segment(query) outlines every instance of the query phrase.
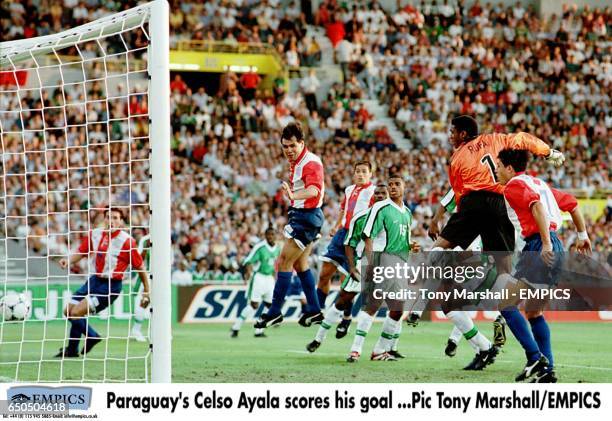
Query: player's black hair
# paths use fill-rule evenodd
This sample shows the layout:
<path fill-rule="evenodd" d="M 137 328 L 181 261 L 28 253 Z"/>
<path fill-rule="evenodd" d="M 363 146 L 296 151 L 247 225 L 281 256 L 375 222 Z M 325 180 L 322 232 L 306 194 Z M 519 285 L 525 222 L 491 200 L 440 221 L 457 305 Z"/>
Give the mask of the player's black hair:
<path fill-rule="evenodd" d="M 274 233 L 275 231 L 273 227 L 269 227 L 265 230 L 265 234 L 268 234 L 270 232 Z"/>
<path fill-rule="evenodd" d="M 394 172 L 395 173 L 390 173 L 387 179 L 389 180 L 393 178 L 398 178 L 405 182 L 404 178 L 403 177 L 400 173 Z"/>
<path fill-rule="evenodd" d="M 354 168 L 355 170 L 358 166 L 363 165 L 367 166 L 369 169 L 371 173 L 372 169 L 372 163 L 368 160 L 359 160 L 354 164 Z"/>
<path fill-rule="evenodd" d="M 467 134 L 467 139 L 470 140 L 478 136 L 478 125 L 475 119 L 468 115 L 461 115 L 452 119 L 451 123 L 455 128 L 458 132 L 465 131 Z"/>
<path fill-rule="evenodd" d="M 501 162 L 504 166 L 510 166 L 517 172 L 522 172 L 526 170 L 529 157 L 529 151 L 522 149 L 513 149 L 507 148 L 499 151 L 498 157 Z"/>
<path fill-rule="evenodd" d="M 104 215 L 106 216 L 109 214 L 114 212 L 119 213 L 123 222 L 127 222 L 126 214 L 125 212 L 122 208 L 113 206 L 111 207 L 106 207 L 104 210 Z"/>
<path fill-rule="evenodd" d="M 288 140 L 295 137 L 298 142 L 304 142 L 304 133 L 300 123 L 296 122 L 287 124 L 283 129 L 281 136 L 281 140 Z"/>

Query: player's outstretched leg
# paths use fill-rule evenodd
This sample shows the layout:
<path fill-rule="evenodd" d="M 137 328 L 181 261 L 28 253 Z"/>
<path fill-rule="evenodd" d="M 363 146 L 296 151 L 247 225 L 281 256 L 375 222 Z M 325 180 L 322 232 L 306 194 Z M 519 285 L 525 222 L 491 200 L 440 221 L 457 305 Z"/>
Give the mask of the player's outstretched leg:
<path fill-rule="evenodd" d="M 343 338 L 348 332 L 351 322 L 351 318 L 347 319 L 346 312 L 348 308 L 350 316 L 350 310 L 352 310 L 352 303 L 354 298 L 360 290 L 359 283 L 351 279 L 353 278 L 347 276 L 343 282 L 338 298 L 335 304 L 335 307 L 340 310 L 342 318 L 337 318 L 340 322 L 336 328 L 336 338 L 339 339 Z"/>
<path fill-rule="evenodd" d="M 323 261 L 320 273 L 316 291 L 318 302 L 321 308 L 321 309 L 325 309 L 325 304 L 329 291 L 332 278 L 336 271 L 336 266 L 329 261 Z M 323 257 L 320 258 L 322 261 Z"/>
<path fill-rule="evenodd" d="M 102 339 L 98 333 L 93 328 L 89 322 L 89 320 L 86 320 L 86 334 L 85 343 L 82 350 L 81 349 L 81 354 L 84 355 L 90 352 L 98 343 L 102 341 Z"/>
<path fill-rule="evenodd" d="M 515 381 L 521 381 L 526 380 L 535 374 L 541 371 L 548 371 L 549 363 L 547 359 L 542 353 L 526 320 L 515 305 L 500 311 L 505 320 L 509 328 L 521 345 L 525 351 L 527 363 L 523 370 L 516 376 Z"/>
<path fill-rule="evenodd" d="M 320 324 L 323 320 L 324 317 L 316 294 L 315 279 L 311 270 L 307 268 L 306 270 L 298 272 L 298 276 L 301 282 L 302 288 L 307 301 L 307 307 L 305 312 L 300 318 L 298 322 L 302 327 L 309 327 L 313 324 Z"/>
<path fill-rule="evenodd" d="M 255 313 L 258 307 L 259 303 L 255 303 L 251 302 L 251 303 L 247 304 L 242 311 L 232 326 L 231 331 L 231 337 L 234 338 L 238 337 L 239 332 L 244 322 L 251 319 Z"/>
<path fill-rule="evenodd" d="M 311 246 L 309 246 L 304 249 L 298 245 L 297 241 L 287 240 L 284 245 L 278 259 L 278 270 L 272 298 L 272 304 L 266 313 L 262 314 L 254 326 L 257 329 L 265 328 L 282 322 L 283 318 L 281 311 L 284 304 L 287 293 L 290 287 L 293 275 L 293 271 L 297 265 L 298 272 L 304 271 L 309 268 L 307 260 Z M 316 295 L 314 292 L 314 279 L 310 273 L 312 280 L 312 285 L 310 292 L 316 300 Z"/>
<path fill-rule="evenodd" d="M 146 309 L 140 306 L 141 297 L 142 296 L 138 295 L 135 300 L 134 315 L 132 320 L 133 324 L 130 334 L 130 337 L 138 342 L 146 342 L 147 340 L 142 332 L 142 326 L 146 313 Z"/>
<path fill-rule="evenodd" d="M 401 320 L 400 320 L 397 326 L 397 329 L 393 336 L 393 338 L 391 346 L 389 353 L 391 355 L 397 359 L 402 359 L 406 357 L 398 351 L 398 344 L 402 329 L 402 325 Z"/>
<path fill-rule="evenodd" d="M 331 305 L 325 312 L 325 317 L 321 324 L 313 341 L 308 344 L 306 348 L 310 352 L 314 352 L 321 344 L 325 339 L 328 332 L 331 327 L 332 326 L 339 321 L 342 316 L 342 310 L 337 309 L 336 305 Z"/>
<path fill-rule="evenodd" d="M 456 355 L 458 344 L 463 336 L 462 332 L 454 325 L 452 330 L 447 341 L 447 344 L 445 348 L 445 353 L 447 356 L 452 358 Z"/>
<path fill-rule="evenodd" d="M 347 303 L 347 308 L 344 309 L 343 315 L 342 319 L 336 328 L 336 338 L 339 339 L 343 338 L 348 333 L 350 326 L 352 322 L 352 312 L 353 304 L 352 300 Z"/>
<path fill-rule="evenodd" d="M 353 343 L 352 342 L 351 351 L 349 357 L 347 358 L 347 362 L 357 362 L 359 359 L 362 352 L 363 344 L 368 333 L 369 333 L 373 320 L 373 316 L 362 310 L 357 316 L 357 326 Z"/>
<path fill-rule="evenodd" d="M 389 352 L 393 343 L 394 337 L 398 329 L 398 325 L 401 325 L 401 312 L 395 312 L 390 311 L 384 321 L 381 333 L 375 345 L 371 356 L 371 360 L 376 361 L 394 361 L 398 359 L 389 353 Z M 395 314 L 399 313 L 399 315 Z"/>
<path fill-rule="evenodd" d="M 71 358 L 79 356 L 79 347 L 81 335 L 85 335 L 85 344 L 81 352 L 82 355 L 88 353 L 101 339 L 99 335 L 88 322 L 86 317 L 89 311 L 89 303 L 85 296 L 88 286 L 87 283 L 73 296 L 73 302 L 68 305 L 64 313 L 71 323 L 68 345 L 60 350 L 55 356 L 57 358 Z"/>
<path fill-rule="evenodd" d="M 498 351 L 484 335 L 480 333 L 466 312 L 458 311 L 452 311 L 445 314 L 462 333 L 465 338 L 477 352 L 474 358 L 463 370 L 481 370 L 495 361 Z"/>
<path fill-rule="evenodd" d="M 266 313 L 263 314 L 255 324 L 255 329 L 262 329 L 282 322 L 283 318 L 281 311 L 283 304 L 284 304 L 286 295 L 291 283 L 292 276 L 292 272 L 283 272 L 279 271 L 277 274 L 277 278 L 274 289 L 272 304 Z"/>
<path fill-rule="evenodd" d="M 265 328 L 258 328 L 254 327 L 254 337 L 257 338 L 266 338 L 267 336 L 265 333 Z M 264 307 L 267 311 L 270 307 L 272 302 L 268 302 L 264 301 L 263 304 Z"/>
<path fill-rule="evenodd" d="M 80 343 L 80 339 L 82 335 L 86 329 L 86 323 L 85 318 L 71 318 L 70 320 L 71 326 L 69 335 L 68 344 L 65 348 L 61 348 L 55 356 L 57 358 L 72 358 L 80 356 L 78 348 Z"/>
<path fill-rule="evenodd" d="M 548 325 L 543 315 L 539 312 L 533 312 L 537 314 L 527 314 L 531 329 L 534 337 L 542 354 L 547 358 L 549 364 L 546 369 L 536 373 L 535 377 L 531 382 L 538 383 L 557 383 L 557 378 L 554 369 L 554 360 L 552 350 L 550 330 Z"/>

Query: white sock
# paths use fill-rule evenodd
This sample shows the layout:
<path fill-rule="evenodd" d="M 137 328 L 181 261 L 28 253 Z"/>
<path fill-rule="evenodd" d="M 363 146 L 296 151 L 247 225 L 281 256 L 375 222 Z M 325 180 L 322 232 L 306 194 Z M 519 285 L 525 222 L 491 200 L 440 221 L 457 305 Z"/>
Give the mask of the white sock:
<path fill-rule="evenodd" d="M 410 311 L 410 313 L 413 313 L 418 315 L 420 319 L 421 316 L 422 318 L 423 311 Z"/>
<path fill-rule="evenodd" d="M 340 321 L 343 315 L 343 311 L 337 309 L 335 305 L 331 305 L 325 312 L 325 316 L 319 328 L 315 338 L 318 342 L 322 343 L 325 339 L 328 332 L 331 327 Z"/>
<path fill-rule="evenodd" d="M 396 351 L 398 350 L 398 345 L 400 334 L 401 336 L 402 327 L 401 318 L 398 324 L 397 328 L 392 341 L 391 350 Z"/>
<path fill-rule="evenodd" d="M 477 331 L 477 334 L 468 341 L 476 347 L 481 351 L 485 351 L 490 349 L 492 345 L 490 341 L 481 333 Z M 476 326 L 475 329 L 477 329 Z"/>
<path fill-rule="evenodd" d="M 357 316 L 357 321 L 355 337 L 351 348 L 351 352 L 356 352 L 361 354 L 364 342 L 367 335 L 371 327 L 373 321 L 373 317 L 369 315 L 369 314 L 362 310 Z"/>
<path fill-rule="evenodd" d="M 460 311 L 452 311 L 446 314 L 448 318 L 452 320 L 456 327 L 461 331 L 463 335 L 476 352 L 487 350 L 491 347 L 491 344 L 487 338 L 479 332 L 477 328 L 469 317 L 466 312 Z"/>
<path fill-rule="evenodd" d="M 449 334 L 449 339 L 453 341 L 457 345 L 460 341 L 463 335 L 461 331 L 455 326 L 453 326 L 453 328 L 450 335 Z"/>
<path fill-rule="evenodd" d="M 253 309 L 251 305 L 247 304 L 243 310 L 240 315 L 236 320 L 232 327 L 232 330 L 240 330 L 241 327 L 244 322 L 245 321 L 250 319 L 255 314 L 256 310 L 257 309 Z"/>
<path fill-rule="evenodd" d="M 256 328 L 255 330 L 255 334 L 258 335 L 263 333 L 265 329 L 263 328 Z"/>
<path fill-rule="evenodd" d="M 390 350 L 392 345 L 394 336 L 398 328 L 397 325 L 401 321 L 396 321 L 387 316 L 384 321 L 382 331 L 374 347 L 373 352 L 376 354 L 387 352 Z"/>

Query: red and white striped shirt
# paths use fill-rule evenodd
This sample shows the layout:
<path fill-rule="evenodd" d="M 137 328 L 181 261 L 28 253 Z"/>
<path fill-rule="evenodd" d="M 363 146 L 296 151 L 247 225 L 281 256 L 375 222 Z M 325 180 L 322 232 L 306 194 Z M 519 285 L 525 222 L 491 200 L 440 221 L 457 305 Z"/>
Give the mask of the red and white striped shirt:
<path fill-rule="evenodd" d="M 294 208 L 307 209 L 320 208 L 323 202 L 324 192 L 324 174 L 322 162 L 319 157 L 308 151 L 305 146 L 302 152 L 290 167 L 290 183 L 291 190 L 295 193 L 314 185 L 318 190 L 318 194 L 314 197 L 304 200 L 291 200 L 290 206 Z"/>
<path fill-rule="evenodd" d="M 560 211 L 571 212 L 578 206 L 577 200 L 570 194 L 551 188 L 543 181 L 539 179 L 528 175 L 524 173 L 519 173 L 506 184 L 503 192 L 510 221 L 512 222 L 516 230 L 520 232 L 522 237 L 526 238 L 539 232 L 535 219 L 531 211 L 531 207 L 536 201 L 540 201 L 544 207 L 549 225 L 550 231 L 555 231 L 560 227 L 562 220 Z"/>
<path fill-rule="evenodd" d="M 138 252 L 137 246 L 135 241 L 127 232 L 120 230 L 111 231 L 107 229 L 97 228 L 90 231 L 88 236 L 83 238 L 78 249 L 79 254 L 89 254 L 89 264 L 88 273 L 92 274 L 105 278 L 110 278 L 115 281 L 119 281 L 123 280 L 126 271 L 130 265 L 134 268 L 141 268 L 143 263 L 142 257 Z"/>
<path fill-rule="evenodd" d="M 370 207 L 376 186 L 374 186 L 371 182 L 363 185 L 351 185 L 345 188 L 345 197 L 341 205 L 341 209 L 344 213 L 342 221 L 342 227 L 348 229 L 353 216 L 354 215 Z"/>

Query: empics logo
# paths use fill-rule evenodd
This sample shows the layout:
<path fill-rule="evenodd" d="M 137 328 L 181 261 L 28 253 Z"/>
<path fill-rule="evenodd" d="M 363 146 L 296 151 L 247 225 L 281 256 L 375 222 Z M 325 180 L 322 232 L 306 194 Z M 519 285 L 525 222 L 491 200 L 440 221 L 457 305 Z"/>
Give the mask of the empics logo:
<path fill-rule="evenodd" d="M 71 386 L 54 387 L 38 386 L 18 386 L 7 389 L 7 400 L 14 402 L 25 402 L 23 401 L 42 403 L 64 403 L 72 410 L 85 410 L 89 409 L 91 402 L 92 389 L 87 387 Z"/>
<path fill-rule="evenodd" d="M 22 393 L 20 393 L 11 397 L 10 400 L 12 402 L 20 402 L 31 401 L 31 399 L 29 396 Z"/>

